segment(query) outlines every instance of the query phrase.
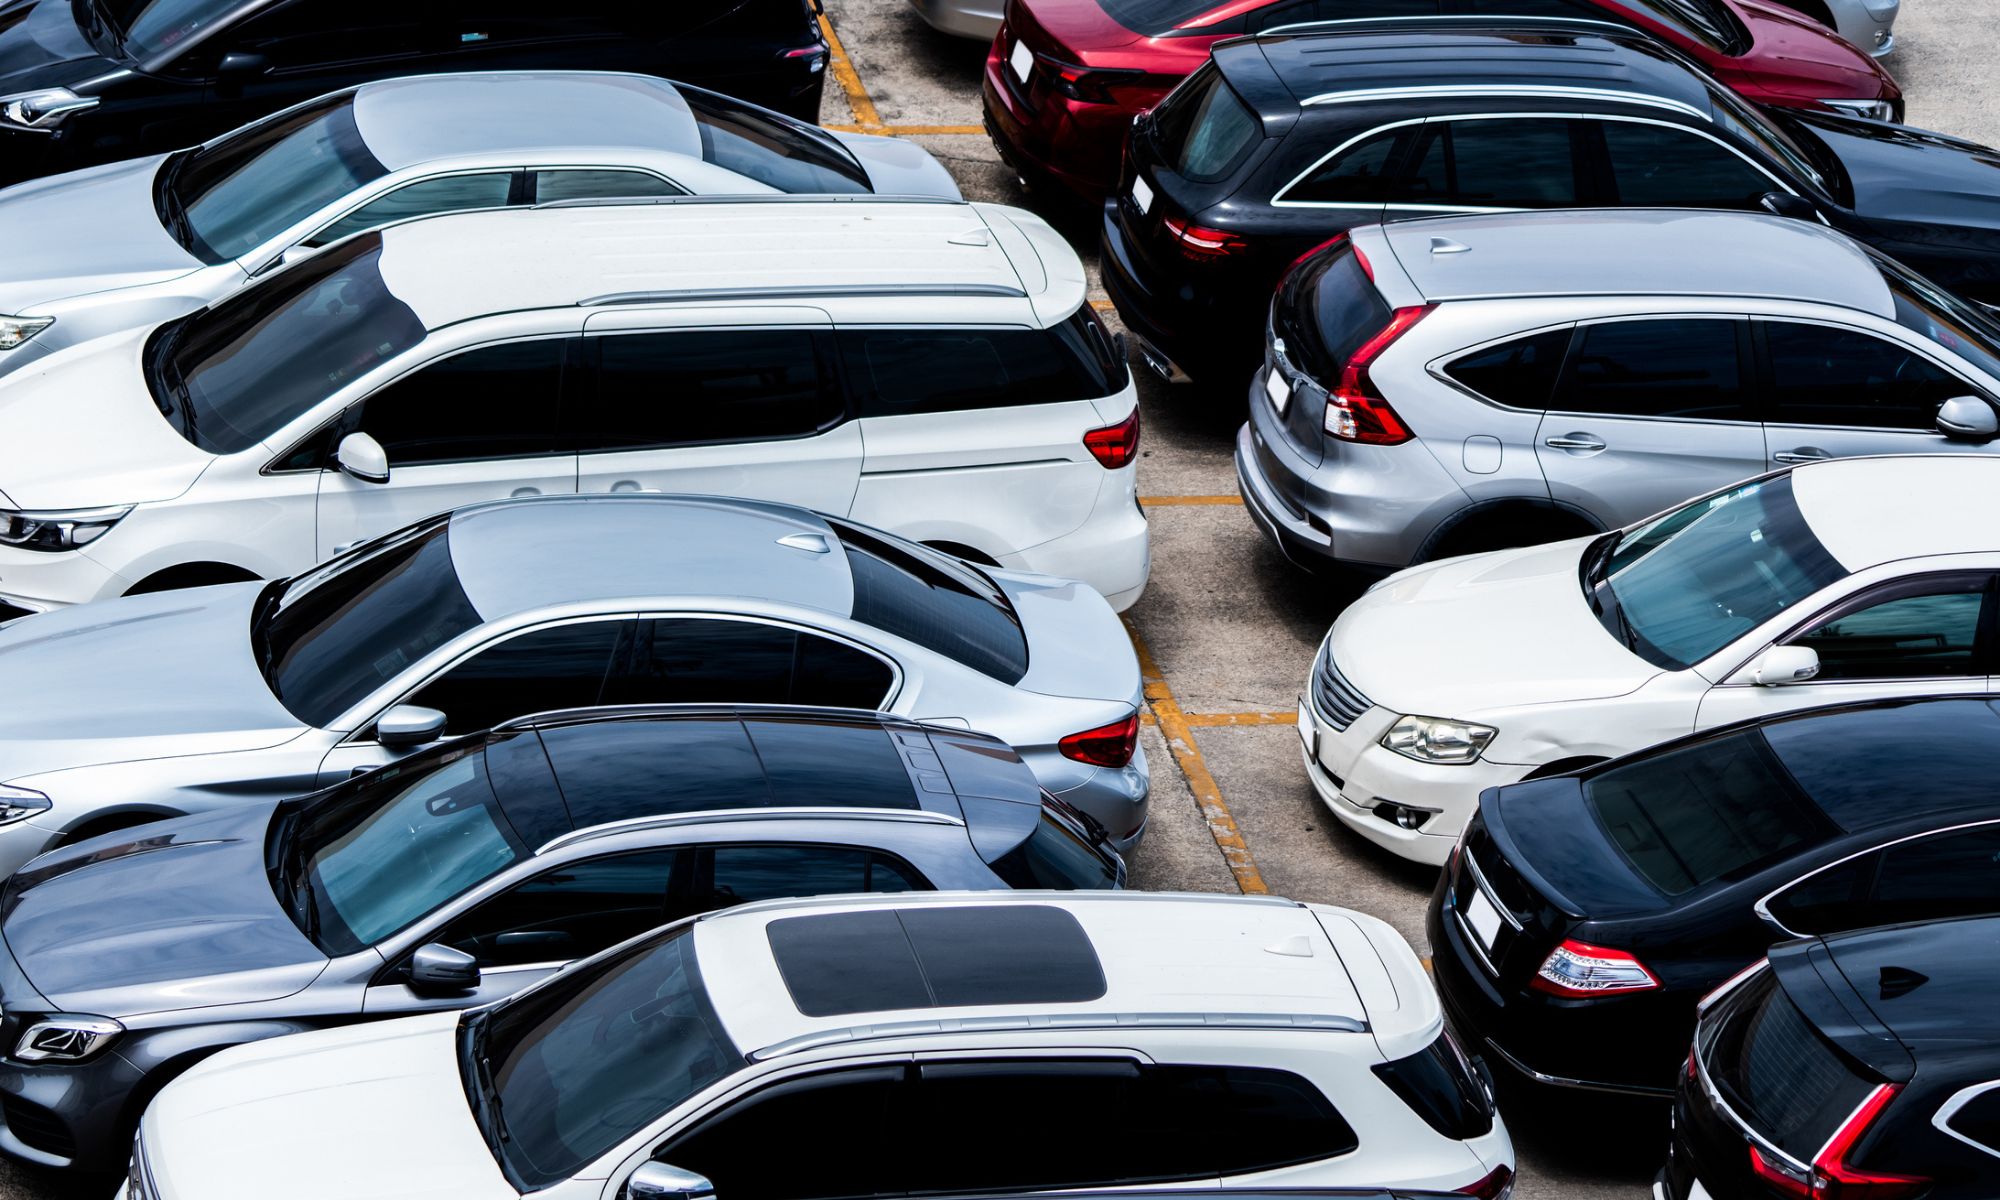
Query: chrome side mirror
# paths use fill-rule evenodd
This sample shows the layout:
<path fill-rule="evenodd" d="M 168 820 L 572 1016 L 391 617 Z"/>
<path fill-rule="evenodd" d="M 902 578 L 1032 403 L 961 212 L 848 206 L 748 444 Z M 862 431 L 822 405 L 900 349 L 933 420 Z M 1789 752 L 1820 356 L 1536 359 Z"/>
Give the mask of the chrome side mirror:
<path fill-rule="evenodd" d="M 414 705 L 396 705 L 387 710 L 376 722 L 376 740 L 381 746 L 395 748 L 419 746 L 436 740 L 443 732 L 447 719 L 446 714 L 436 709 Z"/>
<path fill-rule="evenodd" d="M 1961 396 L 1946 400 L 1940 407 L 1936 419 L 1937 428 L 1945 437 L 1956 440 L 1987 441 L 2000 434 L 2000 421 L 1991 404 L 1976 396 Z"/>
<path fill-rule="evenodd" d="M 427 943 L 414 950 L 410 964 L 408 982 L 412 990 L 426 994 L 462 993 L 477 988 L 482 980 L 477 961 L 472 955 L 440 943 Z"/>
<path fill-rule="evenodd" d="M 363 482 L 374 484 L 386 484 L 390 478 L 390 468 L 386 452 L 376 440 L 366 433 L 357 431 L 344 435 L 335 451 L 335 465 L 343 472 Z"/>
<path fill-rule="evenodd" d="M 639 1166 L 628 1179 L 622 1193 L 624 1200 L 709 1200 L 715 1193 L 711 1181 L 704 1176 L 659 1162 L 647 1162 Z"/>
<path fill-rule="evenodd" d="M 1817 676 L 1821 667 L 1816 652 L 1810 647 L 1794 645 L 1781 645 L 1770 648 L 1753 663 L 1750 669 L 1750 681 L 1759 686 L 1782 686 L 1806 682 Z"/>

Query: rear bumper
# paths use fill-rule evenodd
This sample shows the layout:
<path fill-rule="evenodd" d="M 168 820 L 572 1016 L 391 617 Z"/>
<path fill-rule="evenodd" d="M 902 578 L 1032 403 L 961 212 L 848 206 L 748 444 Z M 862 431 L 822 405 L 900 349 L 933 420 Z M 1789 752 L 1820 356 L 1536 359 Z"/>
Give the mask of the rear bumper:
<path fill-rule="evenodd" d="M 1248 372 L 1255 363 L 1256 330 L 1265 317 L 1262 305 L 1227 288 L 1197 288 L 1185 281 L 1149 280 L 1127 240 L 1116 197 L 1104 201 L 1100 261 L 1102 282 L 1122 321 L 1140 341 L 1149 366 L 1164 377 L 1182 376 L 1206 383 L 1225 382 L 1231 373 Z"/>
<path fill-rule="evenodd" d="M 1123 143 L 1135 113 L 1119 105 L 1073 103 L 1060 96 L 1043 97 L 1039 108 L 1031 108 L 1020 96 L 1008 76 L 1001 40 L 996 38 L 987 58 L 982 85 L 983 124 L 1004 161 L 1032 187 L 1066 196 L 1087 204 L 1096 204 L 1117 186 Z"/>

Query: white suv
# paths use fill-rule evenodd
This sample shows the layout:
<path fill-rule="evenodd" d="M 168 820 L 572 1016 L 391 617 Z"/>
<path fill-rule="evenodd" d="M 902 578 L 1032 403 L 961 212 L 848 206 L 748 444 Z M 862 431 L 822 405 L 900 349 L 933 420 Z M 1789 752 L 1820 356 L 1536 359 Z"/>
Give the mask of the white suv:
<path fill-rule="evenodd" d="M 1138 599 L 1150 564 L 1146 526 L 1136 502 L 1137 400 L 1119 345 L 1090 310 L 1081 260 L 1043 220 L 1020 210 L 938 199 L 683 198 L 645 203 L 587 203 L 431 217 L 352 236 L 188 316 L 64 348 L 0 382 L 9 431 L 0 442 L 0 602 L 31 612 L 123 593 L 292 574 L 359 541 L 467 502 L 533 494 L 644 491 L 711 493 L 789 502 L 866 522 L 981 562 L 1085 580 L 1121 609 Z"/>
<path fill-rule="evenodd" d="M 1273 898 L 1049 893 L 909 893 L 744 906 L 640 936 L 496 1005 L 283 1037 L 218 1053 L 164 1088 L 143 1119 L 126 1196 L 237 1200 L 288 1192 L 307 1176 L 313 1196 L 421 1195 L 446 1200 L 645 1198 L 713 1193 L 720 1200 L 830 1200 L 834 1197 L 971 1194 L 1150 1182 L 1200 1193 L 1220 1180 L 1256 1186 L 1451 1190 L 1495 1200 L 1512 1190 L 1513 1150 L 1482 1075 L 1445 1034 L 1437 996 L 1412 950 L 1386 923 L 1344 910 Z"/>

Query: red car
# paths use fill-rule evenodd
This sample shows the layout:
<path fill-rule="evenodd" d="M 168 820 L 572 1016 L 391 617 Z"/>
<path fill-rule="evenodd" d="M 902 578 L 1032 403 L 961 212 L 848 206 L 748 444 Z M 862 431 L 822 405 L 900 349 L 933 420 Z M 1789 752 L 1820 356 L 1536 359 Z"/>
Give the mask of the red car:
<path fill-rule="evenodd" d="M 1902 119 L 1902 93 L 1892 77 L 1873 59 L 1810 18 L 1766 0 L 1229 0 L 1217 7 L 1213 0 L 1008 0 L 1002 25 L 989 52 L 983 83 L 984 122 L 1002 156 L 1031 185 L 1050 185 L 1092 203 L 1115 187 L 1124 137 L 1135 115 L 1153 105 L 1207 58 L 1212 44 L 1223 38 L 1308 23 L 1394 20 L 1514 23 L 1519 19 L 1589 20 L 1639 28 L 1682 50 L 1735 90 L 1761 104 L 1810 108 L 1825 106 L 1894 122 Z"/>

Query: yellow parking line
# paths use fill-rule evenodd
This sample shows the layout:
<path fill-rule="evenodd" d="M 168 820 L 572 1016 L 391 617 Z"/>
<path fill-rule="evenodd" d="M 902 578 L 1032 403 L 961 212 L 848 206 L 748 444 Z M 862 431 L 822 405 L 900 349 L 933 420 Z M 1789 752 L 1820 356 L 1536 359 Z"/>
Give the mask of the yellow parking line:
<path fill-rule="evenodd" d="M 1193 713 L 1183 714 L 1188 726 L 1195 728 L 1245 726 L 1272 726 L 1297 725 L 1297 711 L 1281 712 L 1253 712 Z"/>
<path fill-rule="evenodd" d="M 1143 496 L 1138 499 L 1143 507 L 1197 506 L 1241 506 L 1243 502 L 1240 495 L 1171 495 L 1169 496 Z"/>
<path fill-rule="evenodd" d="M 1248 894 L 1266 894 L 1269 890 L 1249 848 L 1195 742 L 1190 725 L 1139 632 L 1128 619 L 1126 626 L 1140 664 L 1145 699 L 1191 792 L 1209 830 L 1241 892 Z"/>
<path fill-rule="evenodd" d="M 864 132 L 881 135 L 900 136 L 965 136 L 984 135 L 986 131 L 982 125 L 925 125 L 879 124 L 870 126 L 857 124 L 836 124 L 823 126 L 828 129 L 847 132 Z"/>
<path fill-rule="evenodd" d="M 845 94 L 859 131 L 875 132 L 880 130 L 883 123 L 873 102 L 862 83 L 849 56 L 826 14 L 822 12 L 817 19 L 831 49 L 829 69 Z"/>
<path fill-rule="evenodd" d="M 1101 312 L 1108 312 L 1115 311 L 1115 306 L 1109 299 L 1097 298 L 1089 301 L 1094 310 Z"/>

